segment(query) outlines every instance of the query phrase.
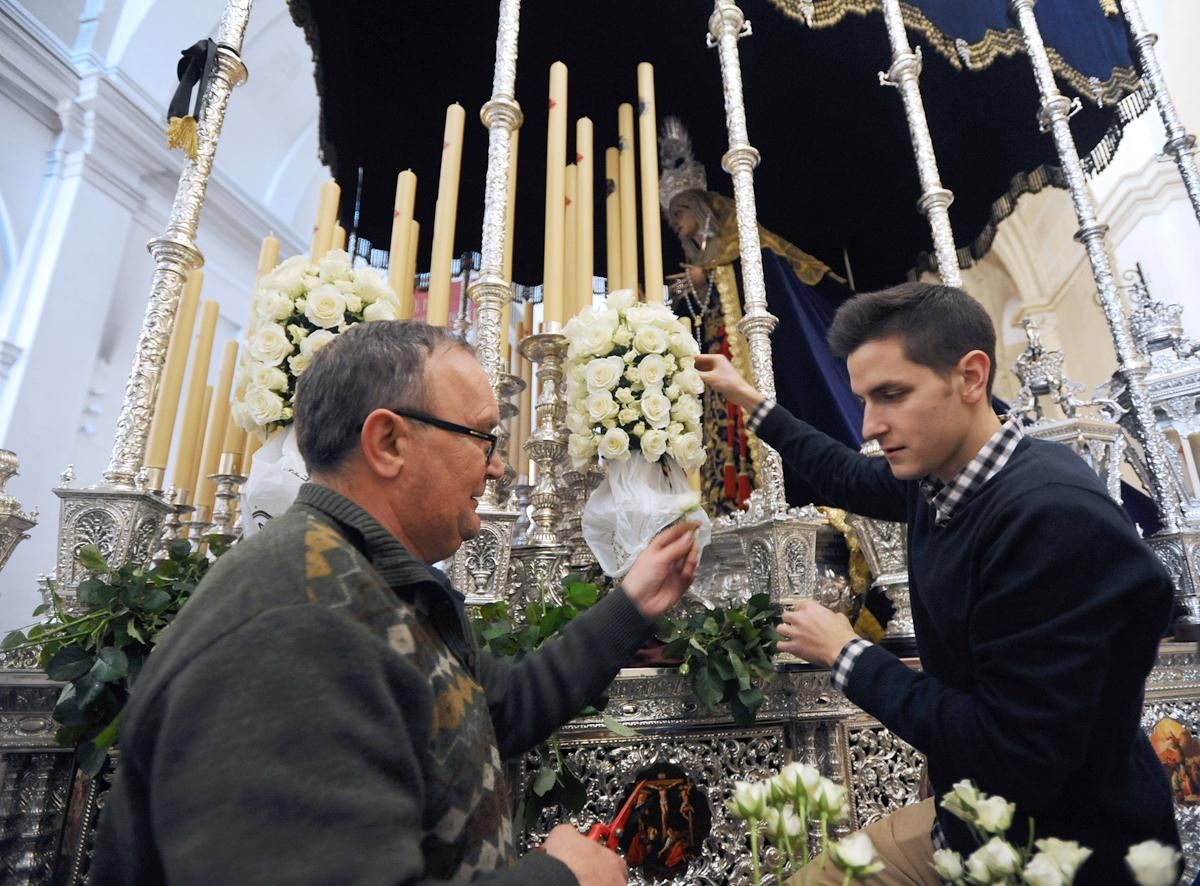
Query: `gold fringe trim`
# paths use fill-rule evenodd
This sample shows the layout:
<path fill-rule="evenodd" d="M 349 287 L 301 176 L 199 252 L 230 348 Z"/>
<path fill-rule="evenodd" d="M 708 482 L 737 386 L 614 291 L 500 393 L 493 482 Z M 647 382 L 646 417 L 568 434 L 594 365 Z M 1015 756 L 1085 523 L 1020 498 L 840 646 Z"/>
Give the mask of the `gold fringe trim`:
<path fill-rule="evenodd" d="M 719 296 L 732 363 L 745 380 L 753 385 L 753 375 L 749 359 L 748 343 L 742 333 L 736 328 L 743 316 L 736 281 L 736 276 L 731 263 L 724 263 L 710 269 Z M 752 486 L 758 488 L 761 476 L 761 445 L 758 437 L 747 429 L 746 433 L 753 471 Z"/>
<path fill-rule="evenodd" d="M 1018 29 L 1002 31 L 988 30 L 979 42 L 971 44 L 943 33 L 915 6 L 901 2 L 902 18 L 907 29 L 920 33 L 928 43 L 956 68 L 976 70 L 987 68 L 999 57 L 1010 57 L 1025 51 L 1023 37 Z M 1052 69 L 1082 96 L 1094 103 L 1106 105 L 1115 104 L 1138 87 L 1140 78 L 1134 68 L 1116 68 L 1108 81 L 1095 81 L 1067 63 L 1055 49 L 1047 47 Z M 813 29 L 830 28 L 852 13 L 862 17 L 881 11 L 881 0 L 816 0 L 811 17 Z M 800 0 L 770 0 L 784 15 L 802 23 L 807 23 Z M 1098 0 L 1108 14 L 1107 4 L 1115 5 L 1114 0 Z"/>
<path fill-rule="evenodd" d="M 167 145 L 170 150 L 181 149 L 189 160 L 196 161 L 198 141 L 196 120 L 189 115 L 184 117 L 170 117 L 166 132 Z"/>
<path fill-rule="evenodd" d="M 847 512 L 837 508 L 823 506 L 817 508 L 832 526 L 842 534 L 850 553 L 849 564 L 851 587 L 855 594 L 861 596 L 865 595 L 869 586 L 870 576 L 868 565 L 865 556 L 862 552 L 857 532 L 850 525 L 847 520 Z"/>
<path fill-rule="evenodd" d="M 864 606 L 860 611 L 853 626 L 856 633 L 861 637 L 873 643 L 880 643 L 886 636 L 886 631 L 871 611 Z"/>
<path fill-rule="evenodd" d="M 1099 0 L 1099 3 L 1102 10 L 1107 17 L 1115 17 L 1119 12 L 1116 0 Z"/>

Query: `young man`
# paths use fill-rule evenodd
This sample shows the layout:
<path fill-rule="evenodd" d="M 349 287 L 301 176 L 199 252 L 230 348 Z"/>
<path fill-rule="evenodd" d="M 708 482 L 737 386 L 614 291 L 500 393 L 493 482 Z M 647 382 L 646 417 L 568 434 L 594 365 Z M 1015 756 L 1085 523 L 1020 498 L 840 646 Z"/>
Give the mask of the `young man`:
<path fill-rule="evenodd" d="M 703 379 L 751 415 L 748 426 L 840 508 L 907 524 L 910 592 L 922 669 L 916 672 L 882 648 L 857 638 L 846 618 L 809 601 L 784 614 L 781 648 L 833 669 L 834 687 L 924 754 L 935 799 L 960 780 L 971 779 L 983 790 L 1018 804 L 1009 840 L 1023 846 L 1031 817 L 1037 836 L 1076 841 L 1094 851 L 1075 882 L 1103 886 L 1131 882 L 1122 860 L 1129 846 L 1149 838 L 1178 844 L 1168 784 L 1139 724 L 1145 681 L 1171 613 L 1173 592 L 1165 570 L 1088 466 L 1065 446 L 1024 437 L 1018 420 L 1001 423 L 990 406 L 996 333 L 980 304 L 955 288 L 916 283 L 854 298 L 840 308 L 828 335 L 834 353 L 846 357 L 853 391 L 864 404 L 863 439 L 879 441 L 884 458 L 866 458 L 796 419 L 746 383 L 722 356 L 697 357 Z M 962 822 L 930 800 L 901 810 L 867 829 L 889 866 L 884 883 L 938 883 L 930 865 L 934 847 L 969 853 L 977 846 Z"/>
<path fill-rule="evenodd" d="M 504 760 L 521 755 L 594 699 L 638 649 L 655 619 L 681 597 L 695 573 L 694 524 L 680 524 L 661 533 L 638 558 L 620 587 L 570 625 L 562 638 L 514 666 L 477 649 L 458 594 L 431 564 L 443 560 L 481 529 L 476 507 L 486 480 L 502 473 L 492 433 L 500 414 L 486 377 L 472 354 L 441 327 L 383 321 L 356 325 L 320 351 L 300 381 L 294 402 L 298 444 L 312 477 L 291 509 L 217 561 L 141 675 L 122 724 L 120 768 L 103 813 L 91 883 L 134 884 L 308 883 L 449 884 L 471 883 L 613 886 L 627 882 L 623 860 L 566 825 L 554 829 L 540 851 L 517 860 Z"/>

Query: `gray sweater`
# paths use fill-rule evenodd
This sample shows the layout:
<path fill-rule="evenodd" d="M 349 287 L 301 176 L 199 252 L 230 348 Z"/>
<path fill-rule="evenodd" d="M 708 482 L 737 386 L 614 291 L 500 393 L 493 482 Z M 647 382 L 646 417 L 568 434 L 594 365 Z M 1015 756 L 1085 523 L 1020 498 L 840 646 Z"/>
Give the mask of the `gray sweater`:
<path fill-rule="evenodd" d="M 324 486 L 306 484 L 292 509 L 219 559 L 153 654 L 139 678 L 121 727 L 121 764 L 102 816 L 92 872 L 92 883 L 480 883 L 557 885 L 576 883 L 566 866 L 541 852 L 515 858 L 510 795 L 500 761 L 529 750 L 598 696 L 652 628 L 620 588 L 573 622 L 561 638 L 514 666 L 477 649 L 458 594 L 442 574 L 417 561 L 369 514 Z"/>

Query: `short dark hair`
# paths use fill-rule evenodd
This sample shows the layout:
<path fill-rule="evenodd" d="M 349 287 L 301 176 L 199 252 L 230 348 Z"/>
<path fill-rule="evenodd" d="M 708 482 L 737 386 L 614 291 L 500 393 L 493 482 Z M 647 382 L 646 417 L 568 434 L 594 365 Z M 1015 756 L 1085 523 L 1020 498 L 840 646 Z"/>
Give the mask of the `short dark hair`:
<path fill-rule="evenodd" d="M 990 363 L 987 391 L 990 396 L 996 368 L 996 335 L 993 323 L 981 304 L 961 289 L 939 284 L 910 282 L 876 292 L 860 294 L 843 303 L 836 312 L 828 334 L 828 341 L 834 355 L 845 358 L 869 341 L 895 337 L 901 340 L 905 357 L 912 362 L 929 367 L 942 374 L 949 373 L 969 351 L 980 350 L 988 356 Z"/>
<path fill-rule="evenodd" d="M 440 347 L 470 348 L 444 328 L 413 321 L 375 321 L 356 324 L 320 349 L 299 379 L 293 402 L 297 444 L 310 474 L 336 470 L 357 447 L 361 425 L 374 409 L 406 407 L 423 410 L 427 408 L 426 361 Z"/>

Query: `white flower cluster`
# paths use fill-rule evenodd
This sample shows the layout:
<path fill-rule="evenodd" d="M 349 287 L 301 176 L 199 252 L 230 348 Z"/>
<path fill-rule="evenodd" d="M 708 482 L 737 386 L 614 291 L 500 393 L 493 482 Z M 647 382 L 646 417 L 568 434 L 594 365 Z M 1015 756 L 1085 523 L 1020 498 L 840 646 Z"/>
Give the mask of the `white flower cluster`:
<path fill-rule="evenodd" d="M 234 422 L 244 429 L 266 433 L 291 422 L 293 415 L 292 400 L 297 378 L 305 371 L 315 354 L 340 332 L 359 322 L 397 319 L 398 297 L 379 274 L 368 268 L 352 268 L 348 253 L 334 249 L 314 264 L 305 256 L 293 256 L 262 277 L 252 303 L 256 321 L 248 332 L 236 388 L 243 393 L 232 406 Z"/>
<path fill-rule="evenodd" d="M 703 383 L 693 363 L 699 348 L 686 326 L 667 306 L 637 303 L 629 289 L 610 292 L 605 310 L 586 308 L 564 327 L 569 345 L 565 368 L 567 391 L 567 424 L 570 432 L 569 454 L 577 467 L 597 454 L 609 461 L 626 461 L 636 449 L 651 463 L 667 455 L 687 471 L 700 467 L 705 459 L 701 425 Z"/>

